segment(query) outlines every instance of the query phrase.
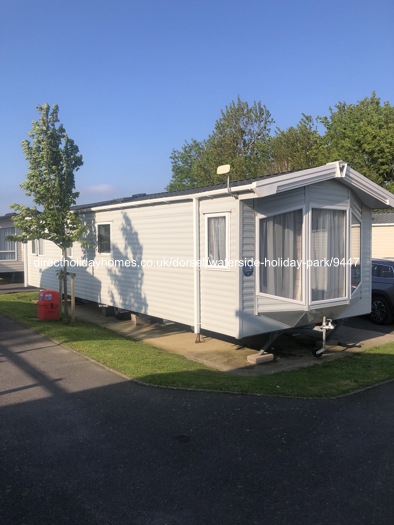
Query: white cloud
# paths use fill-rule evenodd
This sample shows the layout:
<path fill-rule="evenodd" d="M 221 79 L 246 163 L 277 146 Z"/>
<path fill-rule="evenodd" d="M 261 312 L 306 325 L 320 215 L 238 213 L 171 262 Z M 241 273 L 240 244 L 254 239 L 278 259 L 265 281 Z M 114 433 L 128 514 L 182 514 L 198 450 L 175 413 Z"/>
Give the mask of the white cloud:
<path fill-rule="evenodd" d="M 109 184 L 96 184 L 98 185 L 93 185 L 86 188 L 85 192 L 89 193 L 108 194 L 112 194 L 118 190 L 117 188 Z"/>
<path fill-rule="evenodd" d="M 77 201 L 77 204 L 85 204 L 93 202 L 98 202 L 115 199 L 121 197 L 121 192 L 119 188 L 114 186 L 110 184 L 102 183 L 98 183 L 98 184 L 87 186 L 80 188 L 75 189 L 81 193 Z"/>

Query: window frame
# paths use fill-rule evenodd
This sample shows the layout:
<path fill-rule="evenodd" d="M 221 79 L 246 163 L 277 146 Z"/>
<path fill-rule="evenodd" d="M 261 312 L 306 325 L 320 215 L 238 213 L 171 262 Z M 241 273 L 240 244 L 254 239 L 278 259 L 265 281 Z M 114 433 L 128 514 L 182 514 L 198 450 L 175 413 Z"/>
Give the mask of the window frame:
<path fill-rule="evenodd" d="M 345 295 L 340 297 L 312 300 L 312 268 L 310 268 L 308 276 L 308 285 L 307 283 L 309 298 L 309 306 L 313 308 L 323 305 L 333 303 L 342 303 L 349 302 L 350 296 L 349 290 L 351 285 L 351 279 L 347 263 L 350 256 L 350 236 L 349 232 L 350 226 L 350 213 L 352 213 L 352 208 L 349 206 L 329 204 L 325 205 L 318 203 L 310 202 L 308 213 L 309 215 L 309 244 L 308 248 L 309 258 L 312 259 L 312 214 L 314 209 L 320 210 L 337 211 L 345 212 L 344 235 L 345 233 L 344 245 L 345 255 L 344 253 L 345 265 L 345 281 L 344 285 Z"/>
<path fill-rule="evenodd" d="M 361 214 L 357 213 L 355 209 L 351 207 L 350 210 L 349 221 L 349 236 L 348 234 L 349 242 L 349 260 L 353 259 L 352 258 L 352 219 L 353 217 L 359 222 L 360 226 L 359 230 L 360 234 L 360 256 L 359 260 L 360 274 L 360 280 L 358 284 L 354 290 L 352 290 L 352 269 L 353 265 L 351 265 L 350 269 L 350 273 L 349 286 L 350 288 L 349 293 L 351 298 L 360 290 L 362 282 L 362 278 L 363 264 L 362 260 L 363 236 L 363 226 Z"/>
<path fill-rule="evenodd" d="M 107 255 L 112 253 L 112 223 L 110 222 L 99 222 L 101 223 L 97 223 L 97 235 L 96 239 L 97 243 L 97 253 L 100 255 Z M 100 234 L 99 232 L 100 226 L 109 226 L 109 251 L 100 251 Z"/>
<path fill-rule="evenodd" d="M 44 244 L 43 239 L 33 239 L 31 242 L 31 251 L 32 255 L 41 256 L 44 254 Z"/>
<path fill-rule="evenodd" d="M 17 242 L 15 241 L 10 241 L 6 239 L 10 235 L 15 235 L 16 233 L 16 228 L 13 226 L 7 226 L 5 227 L 0 227 L 0 230 L 5 230 L 4 241 L 4 248 L 6 248 L 6 243 L 12 243 L 14 247 L 14 249 L 8 250 L 4 249 L 4 250 L 0 249 L 0 260 L 2 263 L 6 263 L 9 261 L 17 261 L 17 257 L 18 251 Z M 14 254 L 14 258 L 7 259 L 3 259 L 1 258 L 1 254 L 11 254 L 13 253 Z M 11 232 L 7 233 L 7 230 L 13 230 L 13 232 Z"/>
<path fill-rule="evenodd" d="M 66 257 L 69 258 L 73 258 L 73 245 L 69 246 L 71 247 L 66 248 Z"/>
<path fill-rule="evenodd" d="M 206 261 L 205 268 L 215 271 L 219 270 L 230 271 L 230 266 L 229 261 L 230 257 L 230 211 L 224 212 L 205 213 L 205 247 Z M 214 264 L 210 263 L 209 254 L 209 220 L 215 218 L 225 218 L 225 255 L 224 264 Z"/>
<path fill-rule="evenodd" d="M 305 261 L 306 245 L 306 209 L 305 205 L 296 205 L 292 206 L 286 207 L 266 214 L 262 213 L 256 214 L 256 219 L 257 223 L 256 228 L 258 242 L 256 244 L 256 259 L 261 266 L 262 261 L 260 261 L 261 242 L 261 220 L 297 211 L 300 211 L 302 216 L 301 235 L 301 261 Z M 305 286 L 306 278 L 305 271 L 305 266 L 303 263 L 300 268 L 301 282 L 300 286 L 301 292 L 301 299 L 296 299 L 272 294 L 261 291 L 261 267 L 259 266 L 256 277 L 256 282 L 257 296 L 271 298 L 278 301 L 293 303 L 299 305 L 305 305 L 307 295 L 305 292 Z"/>

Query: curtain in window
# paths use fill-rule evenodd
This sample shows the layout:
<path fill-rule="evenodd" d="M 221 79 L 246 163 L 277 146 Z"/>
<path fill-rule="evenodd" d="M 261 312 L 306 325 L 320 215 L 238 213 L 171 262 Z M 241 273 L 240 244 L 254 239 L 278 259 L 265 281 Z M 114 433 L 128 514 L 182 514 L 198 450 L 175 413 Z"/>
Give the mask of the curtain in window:
<path fill-rule="evenodd" d="M 260 292 L 268 294 L 301 301 L 302 297 L 302 209 L 266 218 L 260 220 Z"/>
<path fill-rule="evenodd" d="M 7 236 L 15 234 L 15 227 L 9 227 L 7 228 L 0 228 L 0 260 L 16 260 L 16 245 L 14 241 L 7 240 Z"/>
<path fill-rule="evenodd" d="M 341 210 L 313 209 L 312 214 L 311 251 L 311 258 L 313 265 L 310 270 L 311 284 L 311 297 L 312 301 L 318 301 L 337 298 L 341 298 L 346 296 L 346 267 L 345 263 L 346 247 L 346 212 Z"/>
<path fill-rule="evenodd" d="M 98 253 L 110 253 L 111 251 L 111 241 L 110 237 L 111 229 L 110 224 L 100 224 L 102 225 L 98 225 Z"/>
<path fill-rule="evenodd" d="M 226 216 L 221 216 L 219 217 L 209 217 L 207 226 L 208 232 L 208 264 L 213 266 L 217 265 L 224 266 L 226 263 Z"/>

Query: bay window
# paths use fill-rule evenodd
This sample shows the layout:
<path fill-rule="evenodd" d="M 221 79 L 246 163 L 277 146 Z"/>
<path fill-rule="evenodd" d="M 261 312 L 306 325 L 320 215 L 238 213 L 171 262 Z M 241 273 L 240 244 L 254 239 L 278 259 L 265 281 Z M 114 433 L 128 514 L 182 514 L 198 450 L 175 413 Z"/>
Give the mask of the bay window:
<path fill-rule="evenodd" d="M 346 260 L 346 210 L 312 208 L 311 227 L 311 265 L 310 272 L 311 294 L 311 301 L 322 301 L 330 299 L 343 298 L 347 296 L 346 285 L 346 273 L 347 269 Z"/>
<path fill-rule="evenodd" d="M 260 219 L 260 293 L 277 296 L 297 301 L 302 301 L 302 236 L 303 210 L 296 210 Z"/>

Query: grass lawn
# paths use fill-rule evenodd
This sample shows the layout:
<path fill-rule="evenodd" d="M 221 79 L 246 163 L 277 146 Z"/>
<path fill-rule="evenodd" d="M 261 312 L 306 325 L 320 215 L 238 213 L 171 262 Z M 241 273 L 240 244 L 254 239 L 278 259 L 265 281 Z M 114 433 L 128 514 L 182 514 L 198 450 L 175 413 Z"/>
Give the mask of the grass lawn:
<path fill-rule="evenodd" d="M 310 397 L 331 397 L 347 393 L 394 378 L 394 342 L 327 363 L 298 370 L 254 377 L 235 376 L 208 368 L 201 364 L 188 360 L 182 356 L 167 352 L 142 342 L 131 341 L 101 326 L 78 320 L 74 326 L 66 326 L 60 321 L 37 321 L 37 292 L 23 292 L 0 295 L 0 312 L 70 348 L 129 377 L 148 384 L 169 387 L 256 394 Z"/>

